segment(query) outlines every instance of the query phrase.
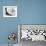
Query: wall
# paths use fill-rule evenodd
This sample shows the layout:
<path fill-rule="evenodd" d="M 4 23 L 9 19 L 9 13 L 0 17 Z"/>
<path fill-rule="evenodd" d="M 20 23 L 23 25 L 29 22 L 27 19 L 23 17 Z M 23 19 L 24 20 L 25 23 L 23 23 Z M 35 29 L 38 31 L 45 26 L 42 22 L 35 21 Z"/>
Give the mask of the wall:
<path fill-rule="evenodd" d="M 10 31 L 15 32 L 16 32 L 16 35 L 18 31 L 17 28 L 17 24 L 46 24 L 46 0 L 0 0 L 0 2 L 4 2 L 2 3 L 0 3 L 0 44 L 7 44 L 8 42 L 7 35 L 8 37 L 9 32 L 12 32 Z M 18 7 L 18 17 L 16 18 L 4 18 L 2 13 L 3 11 L 3 6 L 5 5 L 12 5 L 10 6 L 15 5 L 19 6 Z M 17 39 L 16 42 L 17 44 Z"/>
<path fill-rule="evenodd" d="M 18 7 L 18 0 L 0 0 L 0 44 L 7 44 L 9 42 L 8 38 L 8 34 L 11 32 L 16 32 L 16 36 L 17 34 L 17 27 L 18 19 L 14 17 L 15 18 L 7 18 L 3 17 L 3 6 L 13 6 L 11 5 L 16 6 L 17 5 Z M 17 41 L 18 43 L 17 38 L 15 42 L 17 43 Z"/>

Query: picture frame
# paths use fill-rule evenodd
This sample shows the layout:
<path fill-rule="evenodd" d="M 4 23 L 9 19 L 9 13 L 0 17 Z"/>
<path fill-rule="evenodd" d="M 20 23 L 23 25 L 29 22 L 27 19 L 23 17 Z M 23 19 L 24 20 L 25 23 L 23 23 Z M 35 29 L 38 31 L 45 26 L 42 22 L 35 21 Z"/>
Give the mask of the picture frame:
<path fill-rule="evenodd" d="M 27 31 L 28 30 L 28 35 L 31 36 L 30 38 L 27 39 L 26 37 L 26 40 L 31 40 L 31 41 L 46 41 L 46 24 L 18 24 L 18 42 L 20 42 L 21 40 L 24 40 L 25 38 L 22 36 L 22 33 L 21 33 L 22 30 Z M 31 32 L 33 32 L 33 34 L 30 34 Z M 21 39 L 21 35 L 23 38 Z M 36 35 L 37 37 L 35 37 Z M 36 31 L 36 32 L 35 32 Z M 30 35 L 29 34 L 30 34 Z M 24 36 L 25 36 L 25 35 Z"/>
<path fill-rule="evenodd" d="M 3 6 L 3 17 L 17 17 L 17 6 Z"/>

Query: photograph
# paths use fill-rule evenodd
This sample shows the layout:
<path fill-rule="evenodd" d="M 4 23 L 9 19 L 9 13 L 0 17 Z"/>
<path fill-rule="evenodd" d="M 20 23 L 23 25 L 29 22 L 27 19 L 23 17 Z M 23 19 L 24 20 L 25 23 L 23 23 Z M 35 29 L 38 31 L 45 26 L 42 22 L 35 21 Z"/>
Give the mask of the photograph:
<path fill-rule="evenodd" d="M 18 45 L 23 46 L 27 46 L 25 45 L 31 46 L 33 44 L 31 43 L 38 42 L 36 43 L 41 42 L 45 42 L 46 40 L 46 25 L 40 25 L 36 24 L 38 25 L 34 24 L 36 25 L 32 24 L 19 24 L 18 27 L 18 41 L 20 44 Z"/>
<path fill-rule="evenodd" d="M 3 17 L 17 17 L 17 6 L 3 6 Z"/>

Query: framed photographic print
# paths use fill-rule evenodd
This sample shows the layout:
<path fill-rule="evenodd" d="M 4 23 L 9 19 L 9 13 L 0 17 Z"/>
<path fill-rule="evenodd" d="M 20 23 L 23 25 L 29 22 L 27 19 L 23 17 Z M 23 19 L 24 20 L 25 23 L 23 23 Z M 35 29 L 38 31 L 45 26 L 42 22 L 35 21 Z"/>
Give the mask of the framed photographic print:
<path fill-rule="evenodd" d="M 34 24 L 36 25 L 30 24 L 21 24 L 19 25 L 18 26 L 18 39 L 19 37 L 18 41 L 20 42 L 21 40 L 25 40 L 38 41 L 46 41 L 46 25 L 40 25 L 36 24 L 38 25 Z"/>
<path fill-rule="evenodd" d="M 17 6 L 3 6 L 3 17 L 17 17 Z"/>

